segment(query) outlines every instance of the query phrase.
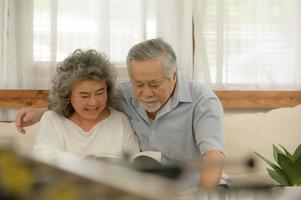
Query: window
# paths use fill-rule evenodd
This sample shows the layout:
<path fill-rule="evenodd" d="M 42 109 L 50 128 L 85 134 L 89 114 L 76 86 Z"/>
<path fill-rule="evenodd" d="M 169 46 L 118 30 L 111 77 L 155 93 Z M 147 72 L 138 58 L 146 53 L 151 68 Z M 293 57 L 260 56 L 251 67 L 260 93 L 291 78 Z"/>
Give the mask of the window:
<path fill-rule="evenodd" d="M 126 72 L 124 67 L 127 53 L 130 47 L 143 40 L 160 36 L 173 46 L 178 58 L 178 65 L 182 73 L 188 77 L 218 89 L 295 89 L 301 87 L 301 15 L 300 11 L 301 3 L 297 0 L 222 0 L 172 0 L 72 0 L 18 0 L 8 1 L 10 5 L 15 4 L 15 8 L 2 13 L 10 13 L 6 17 L 8 26 L 3 31 L 10 41 L 3 43 L 9 59 L 1 59 L 7 64 L 3 64 L 1 83 L 4 87 L 27 87 L 34 88 L 39 87 L 48 88 L 57 63 L 78 48 L 87 49 L 92 48 L 105 53 L 118 68 L 119 72 Z M 17 81 L 9 81 L 13 76 Z"/>
<path fill-rule="evenodd" d="M 300 68 L 301 62 L 300 58 L 301 44 L 301 23 L 298 4 L 294 1 L 273 0 L 263 1 L 252 1 L 230 0 L 223 1 L 211 0 L 199 1 L 199 16 L 202 26 L 201 27 L 204 39 L 204 46 L 206 50 L 206 55 L 211 83 L 218 88 L 234 89 L 232 88 L 244 89 L 269 88 L 284 89 L 300 87 Z"/>
<path fill-rule="evenodd" d="M 130 1 L 116 0 L 105 1 L 93 0 L 78 1 L 70 0 L 34 0 L 34 23 L 33 27 L 34 41 L 34 61 L 41 62 L 60 61 L 63 59 L 77 48 L 87 49 L 92 48 L 105 53 L 110 57 L 111 61 L 117 64 L 125 62 L 127 53 L 130 47 L 140 41 L 150 38 L 156 37 L 156 16 L 155 12 L 156 6 L 156 1 L 151 1 L 129 0 Z"/>

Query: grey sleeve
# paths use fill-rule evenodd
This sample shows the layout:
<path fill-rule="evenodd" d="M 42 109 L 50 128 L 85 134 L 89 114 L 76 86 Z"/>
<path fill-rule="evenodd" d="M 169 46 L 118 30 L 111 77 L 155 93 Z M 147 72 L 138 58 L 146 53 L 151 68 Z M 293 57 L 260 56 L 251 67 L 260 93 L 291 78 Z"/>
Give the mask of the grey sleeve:
<path fill-rule="evenodd" d="M 223 117 L 223 109 L 221 104 L 218 98 L 212 93 L 208 97 L 202 98 L 197 103 L 194 109 L 193 127 L 196 141 L 196 145 L 197 145 L 200 151 L 201 155 L 202 155 L 211 150 L 216 150 L 224 153 L 224 140 Z"/>

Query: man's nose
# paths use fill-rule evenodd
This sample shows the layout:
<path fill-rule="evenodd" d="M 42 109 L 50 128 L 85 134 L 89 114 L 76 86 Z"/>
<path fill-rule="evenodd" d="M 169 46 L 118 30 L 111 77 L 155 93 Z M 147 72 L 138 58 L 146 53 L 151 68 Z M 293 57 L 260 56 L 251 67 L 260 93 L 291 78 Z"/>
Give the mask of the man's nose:
<path fill-rule="evenodd" d="M 145 87 L 144 89 L 143 87 L 143 96 L 146 97 L 152 97 L 154 94 L 153 90 L 149 87 Z"/>

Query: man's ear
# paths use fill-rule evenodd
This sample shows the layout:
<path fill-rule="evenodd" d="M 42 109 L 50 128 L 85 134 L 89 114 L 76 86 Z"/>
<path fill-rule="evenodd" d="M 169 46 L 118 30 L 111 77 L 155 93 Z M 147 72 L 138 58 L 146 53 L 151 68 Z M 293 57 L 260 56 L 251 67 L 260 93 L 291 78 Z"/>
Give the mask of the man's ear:
<path fill-rule="evenodd" d="M 173 75 L 173 80 L 176 80 L 177 78 L 177 73 L 176 71 Z"/>

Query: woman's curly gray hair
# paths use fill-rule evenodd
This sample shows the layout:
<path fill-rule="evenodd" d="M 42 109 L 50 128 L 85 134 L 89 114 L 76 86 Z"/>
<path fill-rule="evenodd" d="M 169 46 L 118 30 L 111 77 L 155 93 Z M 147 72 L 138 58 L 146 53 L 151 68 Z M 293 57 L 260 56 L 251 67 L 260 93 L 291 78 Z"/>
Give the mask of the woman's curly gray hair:
<path fill-rule="evenodd" d="M 107 85 L 108 98 L 108 102 L 112 102 L 115 97 L 115 91 L 116 71 L 107 58 L 104 54 L 98 53 L 94 50 L 83 51 L 78 49 L 73 52 L 73 54 L 65 59 L 57 65 L 56 74 L 52 81 L 53 85 L 51 89 L 50 94 L 48 100 L 49 105 L 49 109 L 54 111 L 60 115 L 67 117 L 70 117 L 74 113 L 74 109 L 70 103 L 69 104 L 69 99 L 72 87 L 76 84 L 86 80 L 90 80 L 105 81 Z"/>

